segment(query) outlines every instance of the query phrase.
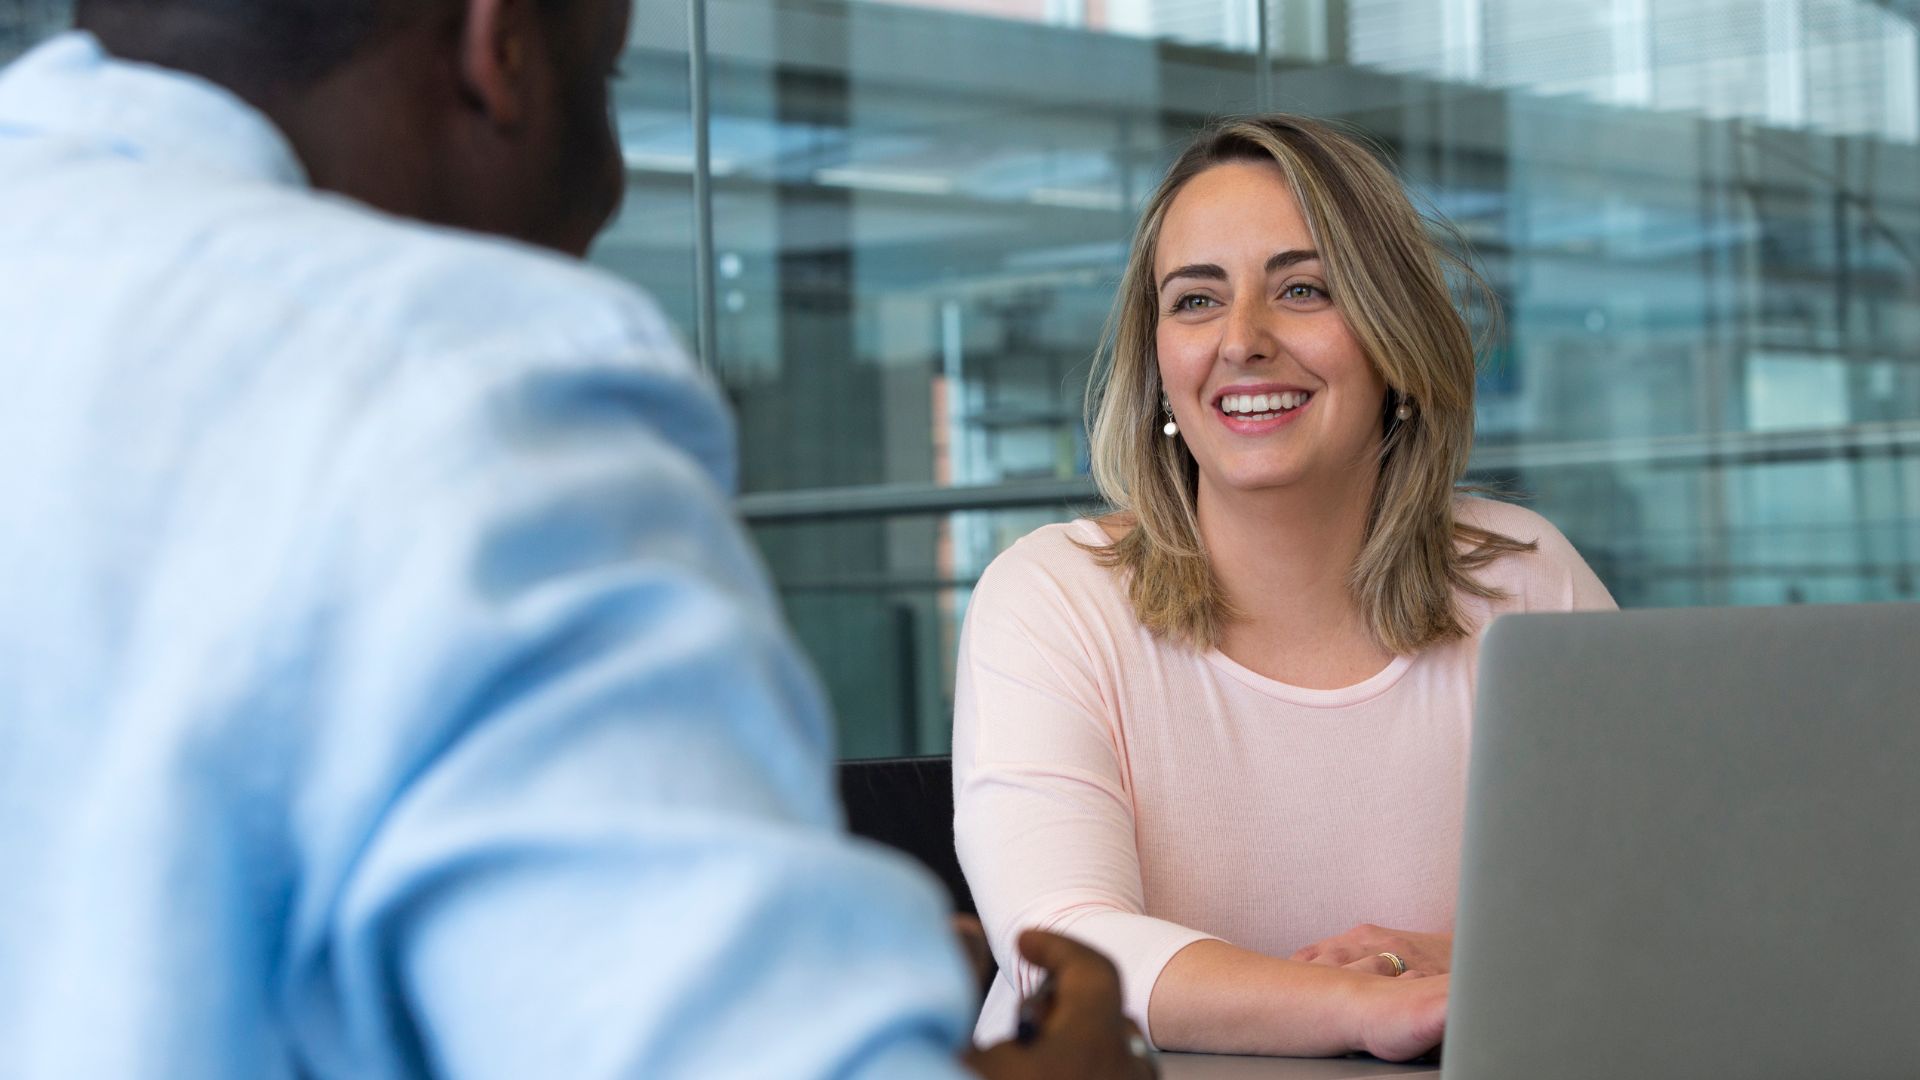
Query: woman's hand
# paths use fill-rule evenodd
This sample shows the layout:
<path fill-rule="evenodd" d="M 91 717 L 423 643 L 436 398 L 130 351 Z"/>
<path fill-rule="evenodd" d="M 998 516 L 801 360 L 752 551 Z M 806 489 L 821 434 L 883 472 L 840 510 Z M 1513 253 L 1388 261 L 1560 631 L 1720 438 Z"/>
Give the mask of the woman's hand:
<path fill-rule="evenodd" d="M 1338 966 L 1369 973 L 1391 976 L 1396 974 L 1390 961 L 1381 953 L 1392 952 L 1405 964 L 1404 978 L 1444 975 L 1450 971 L 1452 934 L 1431 934 L 1390 929 L 1368 924 L 1363 924 L 1343 933 L 1306 946 L 1292 955 L 1290 959 L 1329 966 Z"/>
<path fill-rule="evenodd" d="M 1386 1061 L 1407 1061 L 1428 1053 L 1440 1044 L 1444 1034 L 1450 978 L 1442 976 L 1416 980 L 1371 981 L 1362 996 L 1358 1042 L 1365 1051 Z"/>

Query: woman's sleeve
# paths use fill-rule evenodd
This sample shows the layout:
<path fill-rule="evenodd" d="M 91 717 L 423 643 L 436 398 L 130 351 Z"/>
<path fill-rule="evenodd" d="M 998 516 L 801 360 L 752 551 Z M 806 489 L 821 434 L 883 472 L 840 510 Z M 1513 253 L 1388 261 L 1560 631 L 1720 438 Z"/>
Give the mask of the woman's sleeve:
<path fill-rule="evenodd" d="M 1536 544 L 1536 550 L 1504 558 L 1493 563 L 1483 580 L 1513 599 L 1500 605 L 1500 610 L 1549 612 L 1558 611 L 1615 610 L 1618 606 L 1611 594 L 1568 538 L 1550 521 L 1531 509 L 1495 500 L 1472 498 L 1463 501 L 1459 510 L 1464 521 L 1515 539 Z"/>
<path fill-rule="evenodd" d="M 1038 563 L 1030 540 L 994 561 L 973 593 L 962 637 L 957 675 L 953 765 L 956 794 L 956 847 L 996 959 L 1022 997 L 1036 990 L 1039 973 L 1018 958 L 1015 942 L 1020 931 L 1036 928 L 1067 934 L 1108 954 L 1121 972 L 1125 1009 L 1149 1036 L 1147 1008 L 1154 983 L 1175 952 L 1210 935 L 1145 915 L 1131 794 L 1112 678 L 1102 680 L 1089 627 L 1078 619 L 1063 584 Z"/>
<path fill-rule="evenodd" d="M 1554 597 L 1556 609 L 1566 611 L 1617 610 L 1618 605 L 1608 590 L 1570 541 L 1552 524 L 1540 517 L 1537 557 L 1542 570 L 1549 575 L 1548 593 Z"/>

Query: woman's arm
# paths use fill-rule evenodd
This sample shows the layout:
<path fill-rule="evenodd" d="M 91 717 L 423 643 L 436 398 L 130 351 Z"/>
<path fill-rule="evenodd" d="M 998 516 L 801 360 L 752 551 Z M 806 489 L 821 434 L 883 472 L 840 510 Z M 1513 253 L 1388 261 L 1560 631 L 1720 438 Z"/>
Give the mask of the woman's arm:
<path fill-rule="evenodd" d="M 1120 738 L 1095 656 L 1073 615 L 1071 600 L 1024 541 L 988 567 L 969 602 L 957 669 L 953 752 L 956 850 L 1009 994 L 995 994 L 980 1033 L 987 1036 L 1013 1027 L 1009 998 L 1036 992 L 1041 974 L 1021 959 L 1014 943 L 1024 930 L 1039 928 L 1069 935 L 1110 955 L 1120 972 L 1125 1009 L 1146 1028 L 1149 993 L 1168 957 L 1207 934 L 1146 915 L 1132 799 Z"/>
<path fill-rule="evenodd" d="M 1036 973 L 1010 947 L 1019 931 L 1036 927 L 1070 934 L 1110 954 L 1120 970 L 1127 1009 L 1161 1047 L 1204 1051 L 1327 1056 L 1361 1049 L 1405 1059 L 1437 1043 L 1444 1016 L 1446 979 L 1401 980 L 1255 954 L 1146 913 L 1125 750 L 1088 628 L 1077 623 L 1059 582 L 1017 548 L 988 569 L 970 602 L 957 679 L 954 758 L 957 850 L 1005 977 L 1023 994 L 1037 988 Z M 1234 874 L 1234 866 L 1194 868 L 1195 873 Z"/>
<path fill-rule="evenodd" d="M 1363 1050 L 1390 1061 L 1417 1057 L 1439 1043 L 1445 1026 L 1448 977 L 1390 978 L 1351 970 L 1265 956 L 1214 939 L 1188 945 L 1164 967 L 1151 994 L 1150 1019 L 1156 1042 L 1164 1049 L 1225 1053 L 1301 1056 L 1328 1056 Z"/>

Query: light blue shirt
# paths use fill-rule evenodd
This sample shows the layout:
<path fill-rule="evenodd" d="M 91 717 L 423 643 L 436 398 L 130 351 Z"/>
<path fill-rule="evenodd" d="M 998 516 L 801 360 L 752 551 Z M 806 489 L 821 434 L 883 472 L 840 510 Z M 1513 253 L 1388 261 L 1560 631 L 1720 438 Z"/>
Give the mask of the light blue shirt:
<path fill-rule="evenodd" d="M 931 877 L 840 831 L 824 705 L 731 511 L 731 422 L 647 299 L 613 278 L 516 244 L 402 222 L 310 189 L 286 141 L 262 116 L 206 82 L 108 58 L 90 37 L 70 33 L 0 73 L 0 925 L 0 1077 L 37 1078 L 752 1077 L 949 1077 L 970 1016 L 968 980 Z"/>

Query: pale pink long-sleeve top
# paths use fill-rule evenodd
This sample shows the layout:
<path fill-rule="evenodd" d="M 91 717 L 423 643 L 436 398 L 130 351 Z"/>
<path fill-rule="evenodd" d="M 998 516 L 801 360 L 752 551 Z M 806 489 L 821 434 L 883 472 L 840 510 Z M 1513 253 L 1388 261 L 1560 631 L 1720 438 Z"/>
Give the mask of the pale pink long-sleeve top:
<path fill-rule="evenodd" d="M 1459 518 L 1538 545 L 1537 552 L 1504 556 L 1478 573 L 1506 598 L 1460 600 L 1473 632 L 1465 639 L 1399 658 L 1360 684 L 1333 690 L 1302 689 L 1261 676 L 1216 651 L 1198 652 L 1157 640 L 1136 620 L 1119 573 L 1103 567 L 1079 544 L 1104 545 L 1107 535 L 1090 520 L 1044 527 L 1017 542 L 990 565 L 972 595 L 960 649 L 954 733 L 957 849 L 1000 968 L 979 1022 L 977 1037 L 993 1041 L 1011 1033 L 1019 998 L 1037 987 L 1037 972 L 1016 958 L 1015 939 L 1027 927 L 1065 932 L 1108 953 L 1121 972 L 1126 1010 L 1146 1030 L 1150 994 L 1164 966 L 1184 946 L 1211 937 L 1278 958 L 1364 922 L 1417 931 L 1449 931 L 1453 925 L 1478 637 L 1496 613 L 1613 608 L 1611 596 L 1567 540 L 1546 520 L 1523 507 L 1463 498 Z"/>

